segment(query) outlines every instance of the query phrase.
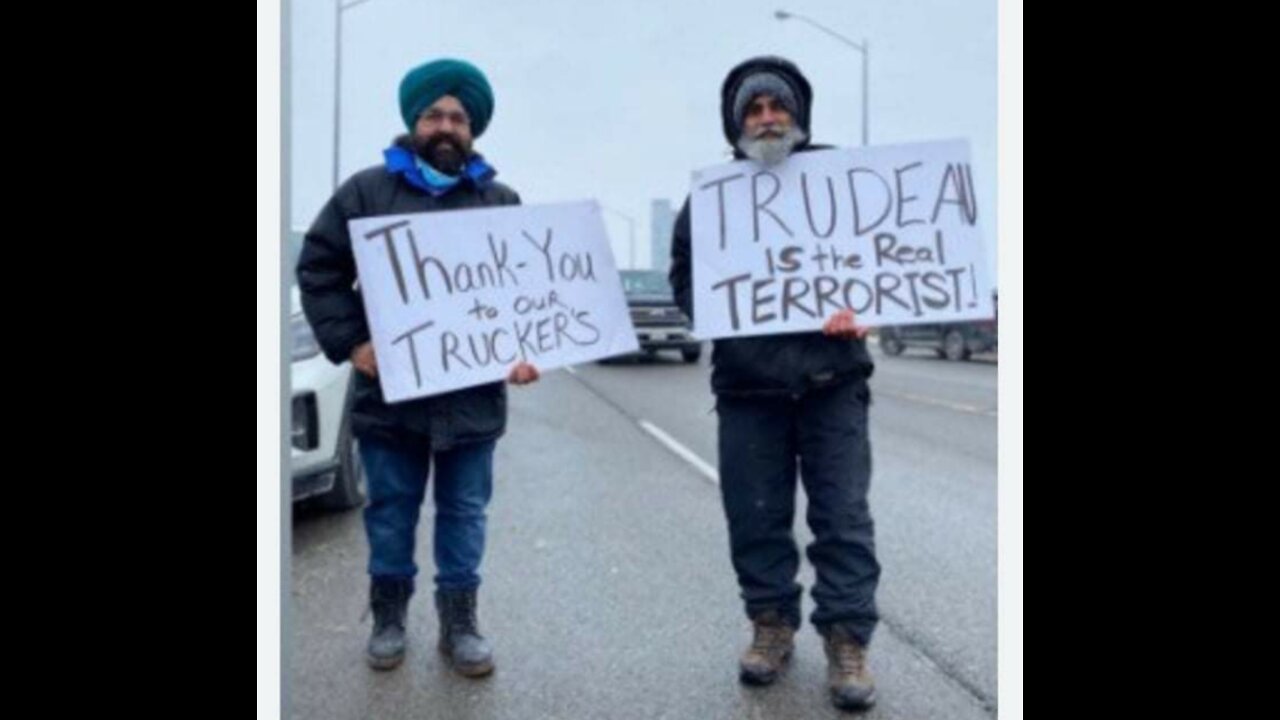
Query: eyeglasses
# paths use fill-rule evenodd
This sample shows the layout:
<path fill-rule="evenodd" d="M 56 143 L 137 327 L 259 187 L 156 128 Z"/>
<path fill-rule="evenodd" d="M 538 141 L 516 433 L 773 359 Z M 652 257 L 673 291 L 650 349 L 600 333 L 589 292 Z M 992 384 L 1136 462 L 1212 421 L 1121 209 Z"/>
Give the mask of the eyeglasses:
<path fill-rule="evenodd" d="M 458 111 L 445 111 L 433 109 L 421 114 L 418 119 L 430 126 L 436 126 L 441 125 L 446 118 L 452 124 L 457 126 L 468 127 L 471 122 L 465 113 Z"/>

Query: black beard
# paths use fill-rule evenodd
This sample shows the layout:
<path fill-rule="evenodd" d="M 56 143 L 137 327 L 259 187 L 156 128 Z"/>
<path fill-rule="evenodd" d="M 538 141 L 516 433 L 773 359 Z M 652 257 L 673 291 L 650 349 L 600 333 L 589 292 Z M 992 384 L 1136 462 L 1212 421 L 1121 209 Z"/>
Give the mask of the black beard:
<path fill-rule="evenodd" d="M 437 170 L 448 175 L 457 175 L 461 173 L 466 157 L 467 150 L 459 139 L 454 136 L 441 133 L 429 137 L 424 140 L 413 138 L 414 149 L 419 156 Z"/>

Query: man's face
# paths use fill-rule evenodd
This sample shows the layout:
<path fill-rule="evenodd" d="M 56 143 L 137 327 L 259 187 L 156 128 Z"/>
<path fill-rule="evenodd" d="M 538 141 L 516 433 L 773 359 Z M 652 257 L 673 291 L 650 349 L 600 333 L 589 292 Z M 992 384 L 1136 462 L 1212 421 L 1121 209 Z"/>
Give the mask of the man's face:
<path fill-rule="evenodd" d="M 747 105 L 743 120 L 743 129 L 745 137 L 752 140 L 766 137 L 776 139 L 783 137 L 793 124 L 792 116 L 777 98 L 763 94 L 756 97 Z"/>
<path fill-rule="evenodd" d="M 412 142 L 416 153 L 434 167 L 442 172 L 453 175 L 459 174 L 466 159 L 470 154 L 473 140 L 470 121 L 465 109 L 456 97 L 445 95 L 427 108 L 419 115 L 412 134 Z"/>
<path fill-rule="evenodd" d="M 767 166 L 777 165 L 785 160 L 792 150 L 806 140 L 806 134 L 795 125 L 792 116 L 776 98 L 770 95 L 762 94 L 752 99 L 744 111 L 742 135 L 737 144 L 738 149 L 748 157 Z"/>

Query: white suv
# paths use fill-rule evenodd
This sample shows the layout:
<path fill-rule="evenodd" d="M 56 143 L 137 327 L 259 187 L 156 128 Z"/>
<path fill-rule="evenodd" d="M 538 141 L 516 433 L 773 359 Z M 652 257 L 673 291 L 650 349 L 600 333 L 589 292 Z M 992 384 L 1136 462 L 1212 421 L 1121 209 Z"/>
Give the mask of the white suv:
<path fill-rule="evenodd" d="M 351 363 L 333 365 L 323 354 L 301 310 L 300 294 L 295 284 L 291 283 L 290 303 L 291 349 L 291 426 L 290 439 L 293 501 L 314 497 L 321 506 L 334 509 L 348 509 L 362 505 L 365 498 L 364 474 L 357 443 L 350 430 L 350 408 L 353 388 Z"/>

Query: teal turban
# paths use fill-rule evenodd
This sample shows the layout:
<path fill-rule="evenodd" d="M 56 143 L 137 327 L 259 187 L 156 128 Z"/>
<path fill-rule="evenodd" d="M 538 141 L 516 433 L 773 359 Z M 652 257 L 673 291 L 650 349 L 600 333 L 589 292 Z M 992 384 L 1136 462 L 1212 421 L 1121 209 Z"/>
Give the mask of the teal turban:
<path fill-rule="evenodd" d="M 448 95 L 456 97 L 464 107 L 470 119 L 472 136 L 478 138 L 485 130 L 493 113 L 494 99 L 492 90 L 483 73 L 469 62 L 453 59 L 441 59 L 421 65 L 408 72 L 400 83 L 399 100 L 402 117 L 407 127 L 412 131 L 420 114 L 443 96 Z"/>

